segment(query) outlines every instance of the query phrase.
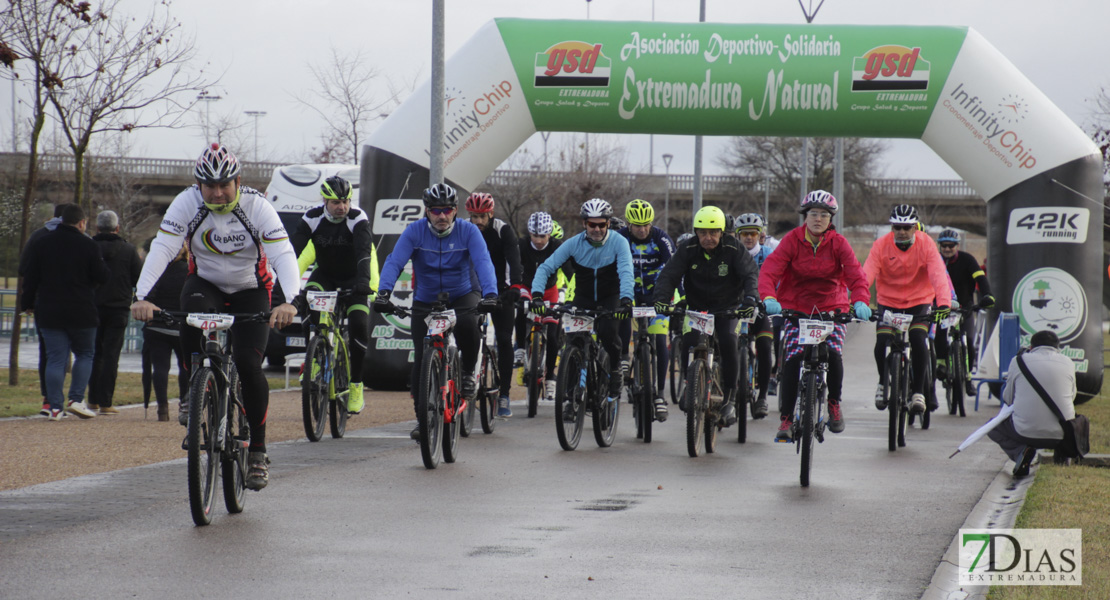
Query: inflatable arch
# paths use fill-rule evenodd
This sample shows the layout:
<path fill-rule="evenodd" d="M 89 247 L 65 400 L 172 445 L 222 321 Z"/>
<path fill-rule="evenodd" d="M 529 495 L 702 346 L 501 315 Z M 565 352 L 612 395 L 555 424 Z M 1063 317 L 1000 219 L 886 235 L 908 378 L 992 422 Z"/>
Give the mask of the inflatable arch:
<path fill-rule="evenodd" d="M 1045 328 L 1056 331 L 1076 367 L 1081 400 L 1098 393 L 1102 377 L 1102 336 L 1098 308 L 1102 290 L 1102 212 L 1092 210 L 1103 198 L 1101 154 L 1085 134 L 975 30 L 961 27 L 779 25 L 498 19 L 483 26 L 446 64 L 445 178 L 464 193 L 476 187 L 536 130 L 648 134 L 922 138 L 988 202 L 988 269 L 999 300 L 997 310 L 1019 313 L 1024 336 Z M 423 214 L 417 199 L 428 183 L 430 84 L 426 84 L 384 121 L 362 150 L 360 204 L 367 209 L 384 257 L 403 227 Z M 407 377 L 407 323 L 375 316 L 372 385 L 404 384 Z"/>

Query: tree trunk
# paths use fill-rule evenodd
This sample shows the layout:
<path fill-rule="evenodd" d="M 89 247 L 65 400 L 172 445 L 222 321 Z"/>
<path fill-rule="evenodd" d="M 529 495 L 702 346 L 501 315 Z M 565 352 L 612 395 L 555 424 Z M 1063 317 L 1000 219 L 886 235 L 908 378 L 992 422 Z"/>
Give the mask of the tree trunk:
<path fill-rule="evenodd" d="M 39 109 L 36 113 L 30 139 L 28 171 L 21 212 L 20 241 L 20 257 L 25 250 L 29 231 L 31 211 L 37 180 L 38 168 L 37 143 L 44 124 L 45 117 L 43 111 Z M 16 310 L 13 321 L 9 355 L 9 386 L 15 386 L 19 385 L 19 351 L 22 322 L 21 316 L 22 306 L 23 276 L 18 276 L 17 281 L 17 291 Z"/>
<path fill-rule="evenodd" d="M 81 206 L 90 222 L 95 222 L 95 215 L 92 210 L 91 199 L 84 194 L 85 182 L 83 158 L 85 151 L 85 147 L 74 148 L 74 192 L 73 203 Z"/>

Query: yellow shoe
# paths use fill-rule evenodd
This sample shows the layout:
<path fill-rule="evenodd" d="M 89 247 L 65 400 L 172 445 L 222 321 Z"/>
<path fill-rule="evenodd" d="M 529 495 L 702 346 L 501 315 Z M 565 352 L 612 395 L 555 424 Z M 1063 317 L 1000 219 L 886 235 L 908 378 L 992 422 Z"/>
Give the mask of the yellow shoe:
<path fill-rule="evenodd" d="M 518 374 L 517 381 L 518 386 L 526 386 L 524 378 L 525 370 L 524 368 L 520 368 L 515 370 Z"/>
<path fill-rule="evenodd" d="M 353 415 L 361 412 L 364 406 L 363 389 L 363 383 L 351 383 L 348 390 L 348 396 L 347 403 L 348 413 Z"/>

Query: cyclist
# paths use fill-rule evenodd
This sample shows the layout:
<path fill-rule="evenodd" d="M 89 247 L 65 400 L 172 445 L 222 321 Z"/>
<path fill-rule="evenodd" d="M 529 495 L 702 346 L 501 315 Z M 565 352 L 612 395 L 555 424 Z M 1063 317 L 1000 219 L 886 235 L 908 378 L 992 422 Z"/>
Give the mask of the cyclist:
<path fill-rule="evenodd" d="M 870 295 L 866 277 L 847 239 L 836 231 L 830 220 L 838 209 L 838 202 L 833 195 L 823 190 L 816 190 L 806 195 L 799 210 L 804 216 L 804 223 L 786 234 L 776 249 L 764 262 L 759 275 L 759 291 L 769 315 L 780 314 L 784 308 L 807 313 L 816 312 L 844 311 L 851 305 L 857 318 L 869 320 L 871 313 L 868 303 Z M 797 395 L 803 349 L 798 340 L 799 327 L 789 319 L 783 325 L 784 358 L 780 370 L 780 426 L 774 441 L 785 443 L 792 442 L 790 434 Z M 842 356 L 845 326 L 839 323 L 827 339 L 829 349 L 827 383 L 829 418 L 828 429 L 834 433 L 840 433 L 846 428 L 841 406 L 844 372 Z"/>
<path fill-rule="evenodd" d="M 270 328 L 289 326 L 297 312 L 292 303 L 300 284 L 296 256 L 279 216 L 265 196 L 252 188 L 241 186 L 240 165 L 233 153 L 214 142 L 198 157 L 193 174 L 197 183 L 179 194 L 169 205 L 142 269 L 131 311 L 135 319 L 148 322 L 159 308 L 145 298 L 184 243 L 189 251 L 189 272 L 181 293 L 181 310 L 191 312 L 257 313 L 271 309 L 272 268 L 284 292 L 285 302 L 273 308 L 269 323 L 239 322 L 231 327 L 232 352 L 242 387 L 243 400 L 250 429 L 248 473 L 243 485 L 249 489 L 260 490 L 268 484 L 268 459 L 265 442 L 269 389 L 261 364 Z M 205 335 L 194 327 L 182 325 L 180 339 L 186 353 L 202 352 Z M 182 400 L 179 422 L 187 424 L 187 402 Z"/>
<path fill-rule="evenodd" d="M 641 306 L 652 306 L 656 281 L 659 274 L 675 252 L 675 246 L 667 234 L 660 228 L 652 225 L 655 214 L 651 204 L 641 199 L 634 199 L 626 205 L 625 215 L 628 225 L 618 230 L 629 242 L 633 258 L 635 304 Z M 654 401 L 656 421 L 665 421 L 667 417 L 667 404 L 663 396 L 668 361 L 667 348 L 667 332 L 654 333 L 657 358 L 657 386 Z M 622 365 L 629 365 L 627 355 L 632 333 L 631 320 L 621 321 L 619 330 L 623 352 Z"/>
<path fill-rule="evenodd" d="M 939 249 L 943 259 L 959 305 L 967 308 L 974 304 L 974 294 L 977 285 L 979 293 L 979 305 L 986 310 L 995 306 L 995 299 L 991 293 L 989 282 L 977 259 L 969 253 L 960 250 L 960 234 L 952 229 L 944 229 L 938 238 Z M 974 313 L 969 313 L 962 323 L 961 334 L 965 337 L 968 354 L 969 371 L 974 369 L 977 356 L 974 341 L 976 326 Z M 941 343 L 937 344 L 938 355 L 937 378 L 942 380 L 947 374 L 947 339 L 942 347 Z M 969 379 L 966 383 L 968 395 L 974 394 L 974 386 Z M 942 336 L 938 336 L 937 341 L 940 342 Z"/>
<path fill-rule="evenodd" d="M 363 386 L 363 363 L 369 340 L 369 296 L 373 295 L 378 276 L 376 251 L 373 245 L 368 219 L 364 211 L 351 207 L 352 186 L 346 179 L 333 175 L 322 183 L 320 189 L 323 203 L 305 212 L 290 238 L 298 257 L 304 257 L 306 248 L 311 244 L 316 266 L 305 288 L 327 291 L 350 287 L 355 295 L 346 300 L 348 323 L 351 373 L 347 407 L 350 414 L 359 414 L 364 407 Z M 318 313 L 310 310 L 310 317 L 302 322 L 307 340 L 311 323 L 318 322 Z"/>
<path fill-rule="evenodd" d="M 471 308 L 491 313 L 498 305 L 497 280 L 485 241 L 477 227 L 466 221 L 457 220 L 457 193 L 452 187 L 440 182 L 423 191 L 425 217 L 407 225 L 383 266 L 373 307 L 380 315 L 392 312 L 391 293 L 403 268 L 411 258 L 415 285 L 410 324 L 414 350 L 414 362 L 409 386 L 415 396 L 423 354 L 423 341 L 427 334 L 428 325 L 425 320 L 440 293 L 446 293 L 448 308 L 460 309 L 454 331 L 462 357 L 462 393 L 469 401 L 473 401 L 477 388 L 473 370 L 478 360 L 479 344 L 478 318 Z M 409 434 L 412 439 L 419 440 L 419 426 Z M 483 297 L 479 301 L 479 288 Z"/>
<path fill-rule="evenodd" d="M 756 375 L 758 393 L 753 409 L 753 419 L 763 419 L 767 413 L 766 399 L 773 361 L 774 329 L 768 316 L 763 315 L 750 325 L 750 331 L 754 334 L 758 364 L 758 371 Z M 741 245 L 746 249 L 758 267 L 762 267 L 771 250 L 759 242 L 764 228 L 764 222 L 761 215 L 754 213 L 747 213 L 736 218 L 735 226 Z"/>
<path fill-rule="evenodd" d="M 551 277 L 568 260 L 574 260 L 576 288 L 573 306 L 586 309 L 607 309 L 617 311 L 614 315 L 617 319 L 631 318 L 633 299 L 633 280 L 632 255 L 626 238 L 608 230 L 613 212 L 610 203 L 599 198 L 586 201 L 579 212 L 583 220 L 584 231 L 568 239 L 546 260 L 539 266 L 531 283 L 532 300 L 530 308 L 536 314 L 545 314 L 544 294 Z M 609 358 L 609 383 L 608 398 L 610 402 L 619 401 L 623 379 L 617 322 L 612 319 L 598 319 L 595 330 Z M 569 416 L 574 411 L 568 410 L 564 414 Z"/>
<path fill-rule="evenodd" d="M 519 239 L 519 252 L 522 265 L 522 281 L 529 282 L 534 280 L 538 267 L 553 254 L 562 242 L 552 238 L 553 220 L 547 212 L 534 212 L 529 218 L 527 225 L 529 235 Z M 545 398 L 554 399 L 556 382 L 553 376 L 559 349 L 556 343 L 558 332 L 558 324 L 549 324 L 547 329 L 545 391 Z M 574 275 L 573 259 L 563 264 L 556 275 L 550 276 L 545 284 L 543 295 L 544 300 L 553 304 L 560 303 L 558 282 L 560 274 L 568 278 Z M 525 311 L 519 311 L 516 322 L 516 337 L 518 345 L 527 343 L 528 320 Z M 521 297 L 527 300 L 531 298 L 530 289 L 521 289 Z M 523 364 L 525 351 L 522 346 L 516 350 L 520 355 L 520 363 Z"/>
<path fill-rule="evenodd" d="M 951 291 L 942 258 L 935 248 L 931 239 L 919 226 L 918 213 L 912 205 L 900 204 L 893 208 L 890 215 L 891 232 L 875 241 L 863 267 L 869 284 L 876 284 L 878 314 L 883 314 L 886 310 L 918 316 L 928 314 L 935 303 L 939 307 L 934 316 L 938 322 L 946 317 L 950 309 Z M 925 382 L 926 363 L 930 360 L 928 346 L 929 323 L 914 323 L 909 330 L 911 349 L 912 377 L 911 414 L 922 414 L 927 407 L 931 412 L 937 408 L 933 393 L 928 395 L 930 406 L 926 407 L 925 386 L 933 382 Z M 883 411 L 886 407 L 883 391 L 886 352 L 894 333 L 891 327 L 878 325 L 874 354 L 879 375 L 879 382 L 875 398 L 876 408 Z"/>
<path fill-rule="evenodd" d="M 758 269 L 754 261 L 733 236 L 725 235 L 725 216 L 722 210 L 713 206 L 705 206 L 696 213 L 693 222 L 696 238 L 684 242 L 656 280 L 655 307 L 658 312 L 665 312 L 671 304 L 670 300 L 679 284 L 683 284 L 687 309 L 713 313 L 734 309 L 740 303 L 753 314 L 757 301 Z M 721 418 L 727 428 L 737 421 L 736 395 L 738 382 L 739 366 L 736 320 L 732 317 L 716 316 L 715 321 L 715 335 L 718 341 L 724 399 Z M 684 346 L 696 344 L 698 336 L 697 331 L 684 334 Z M 684 411 L 688 408 L 683 404 L 679 404 Z"/>
<path fill-rule="evenodd" d="M 517 237 L 512 226 L 502 220 L 493 217 L 495 201 L 492 195 L 487 193 L 472 193 L 465 203 L 471 223 L 477 227 L 486 243 L 498 280 L 497 285 L 502 298 L 500 308 L 492 313 L 498 354 L 498 372 L 504 374 L 500 379 L 498 417 L 511 418 L 510 398 L 511 376 L 514 360 L 513 343 L 514 318 L 516 305 L 515 301 L 523 287 L 521 283 L 521 260 Z"/>

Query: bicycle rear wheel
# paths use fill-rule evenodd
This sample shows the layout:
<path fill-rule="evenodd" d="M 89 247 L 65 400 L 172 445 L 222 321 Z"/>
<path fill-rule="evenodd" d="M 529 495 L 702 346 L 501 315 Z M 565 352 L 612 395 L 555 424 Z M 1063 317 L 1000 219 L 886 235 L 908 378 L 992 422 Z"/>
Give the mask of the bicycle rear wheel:
<path fill-rule="evenodd" d="M 345 342 L 341 340 L 336 344 L 332 376 L 334 393 L 329 393 L 330 432 L 333 439 L 341 439 L 345 433 L 345 429 L 349 414 L 347 407 L 347 402 L 349 390 L 350 366 L 347 346 Z"/>
<path fill-rule="evenodd" d="M 477 391 L 474 398 L 470 399 L 462 397 L 461 388 L 457 402 L 466 402 L 465 408 L 458 412 L 459 426 L 459 434 L 463 437 L 468 437 L 472 431 L 474 426 L 481 390 Z M 484 375 L 482 371 L 475 372 L 475 375 L 480 387 Z M 461 372 L 459 376 L 461 379 Z"/>
<path fill-rule="evenodd" d="M 968 378 L 966 349 L 962 342 L 953 345 L 950 361 L 950 374 L 951 382 L 949 386 L 949 414 L 954 415 L 958 412 L 960 417 L 965 417 L 965 386 Z"/>
<path fill-rule="evenodd" d="M 898 426 L 902 404 L 901 392 L 902 388 L 900 377 L 901 373 L 901 354 L 891 350 L 886 359 L 886 379 L 883 392 L 886 399 L 889 420 L 888 427 L 888 451 L 896 451 L 898 444 Z"/>
<path fill-rule="evenodd" d="M 562 350 L 557 378 L 555 405 L 555 425 L 560 446 L 567 451 L 575 450 L 580 440 L 585 420 L 585 403 L 587 395 L 587 377 L 584 353 L 581 348 L 573 344 L 569 344 Z"/>
<path fill-rule="evenodd" d="M 249 444 L 249 428 L 242 402 L 241 382 L 236 369 L 232 364 L 229 388 L 230 392 L 227 408 L 227 426 L 224 444 L 224 451 L 221 463 L 222 485 L 225 507 L 230 514 L 241 513 L 245 507 L 245 490 L 244 483 L 247 466 L 246 461 Z"/>
<path fill-rule="evenodd" d="M 685 374 L 681 372 L 681 339 L 677 336 L 670 336 L 670 343 L 668 360 L 669 382 L 670 396 L 673 404 L 678 404 L 683 395 L 682 382 L 683 384 Z"/>
<path fill-rule="evenodd" d="M 319 441 L 323 436 L 325 425 L 327 421 L 328 402 L 328 350 L 326 341 L 321 335 L 316 335 L 309 341 L 305 354 L 305 359 L 302 369 L 302 412 L 305 432 L 308 439 L 313 442 Z"/>
<path fill-rule="evenodd" d="M 462 400 L 461 389 L 455 385 L 446 385 L 442 396 L 444 405 L 443 444 L 443 462 L 454 463 L 458 453 L 458 444 L 461 422 L 462 411 L 457 410 Z M 445 373 L 444 381 L 458 383 L 460 377 L 458 351 L 454 346 L 448 349 L 448 368 Z"/>
<path fill-rule="evenodd" d="M 193 376 L 190 394 L 189 417 L 187 429 L 187 462 L 189 503 L 194 523 L 199 526 L 207 525 L 211 522 L 215 499 L 217 458 L 216 447 L 216 437 L 220 418 L 216 415 L 219 391 L 216 375 L 210 367 L 200 367 Z"/>
<path fill-rule="evenodd" d="M 488 346 L 483 345 L 483 349 L 476 401 L 480 403 L 480 414 L 482 430 L 486 434 L 491 434 L 496 426 L 498 392 L 499 388 L 494 373 L 495 366 L 497 362 L 495 351 Z"/>
<path fill-rule="evenodd" d="M 934 372 L 932 365 L 932 361 L 926 361 L 926 372 L 924 378 L 925 386 L 924 393 L 926 400 L 926 410 L 921 414 L 920 427 L 923 431 L 929 429 L 931 422 L 931 414 L 930 405 L 935 405 L 936 399 Z"/>
<path fill-rule="evenodd" d="M 809 487 L 814 447 L 814 421 L 818 387 L 817 372 L 809 371 L 805 373 L 802 392 L 799 399 L 802 403 L 800 407 L 801 419 L 798 430 L 800 445 L 801 462 L 800 469 L 800 483 L 802 487 Z"/>
<path fill-rule="evenodd" d="M 434 469 L 438 466 L 441 456 L 440 436 L 443 431 L 441 397 L 444 380 L 444 368 L 441 349 L 426 347 L 423 355 L 416 401 L 416 408 L 422 460 L 427 469 Z"/>
<path fill-rule="evenodd" d="M 531 336 L 530 351 L 526 365 L 525 374 L 528 396 L 528 409 L 527 414 L 528 418 L 533 418 L 537 415 L 539 399 L 544 392 L 544 377 L 546 365 L 544 342 L 544 335 L 540 332 L 533 332 Z"/>
<path fill-rule="evenodd" d="M 912 379 L 912 370 L 909 357 L 903 357 L 901 361 L 902 367 L 900 374 L 900 394 L 901 402 L 898 424 L 897 443 L 900 448 L 906 446 L 905 436 L 910 406 L 911 392 L 910 388 Z"/>
<path fill-rule="evenodd" d="M 709 386 L 707 366 L 704 359 L 699 358 L 692 361 L 687 371 L 685 390 L 686 396 L 687 435 L 686 436 L 688 453 L 690 457 L 698 457 L 704 449 L 704 431 L 709 399 Z"/>

